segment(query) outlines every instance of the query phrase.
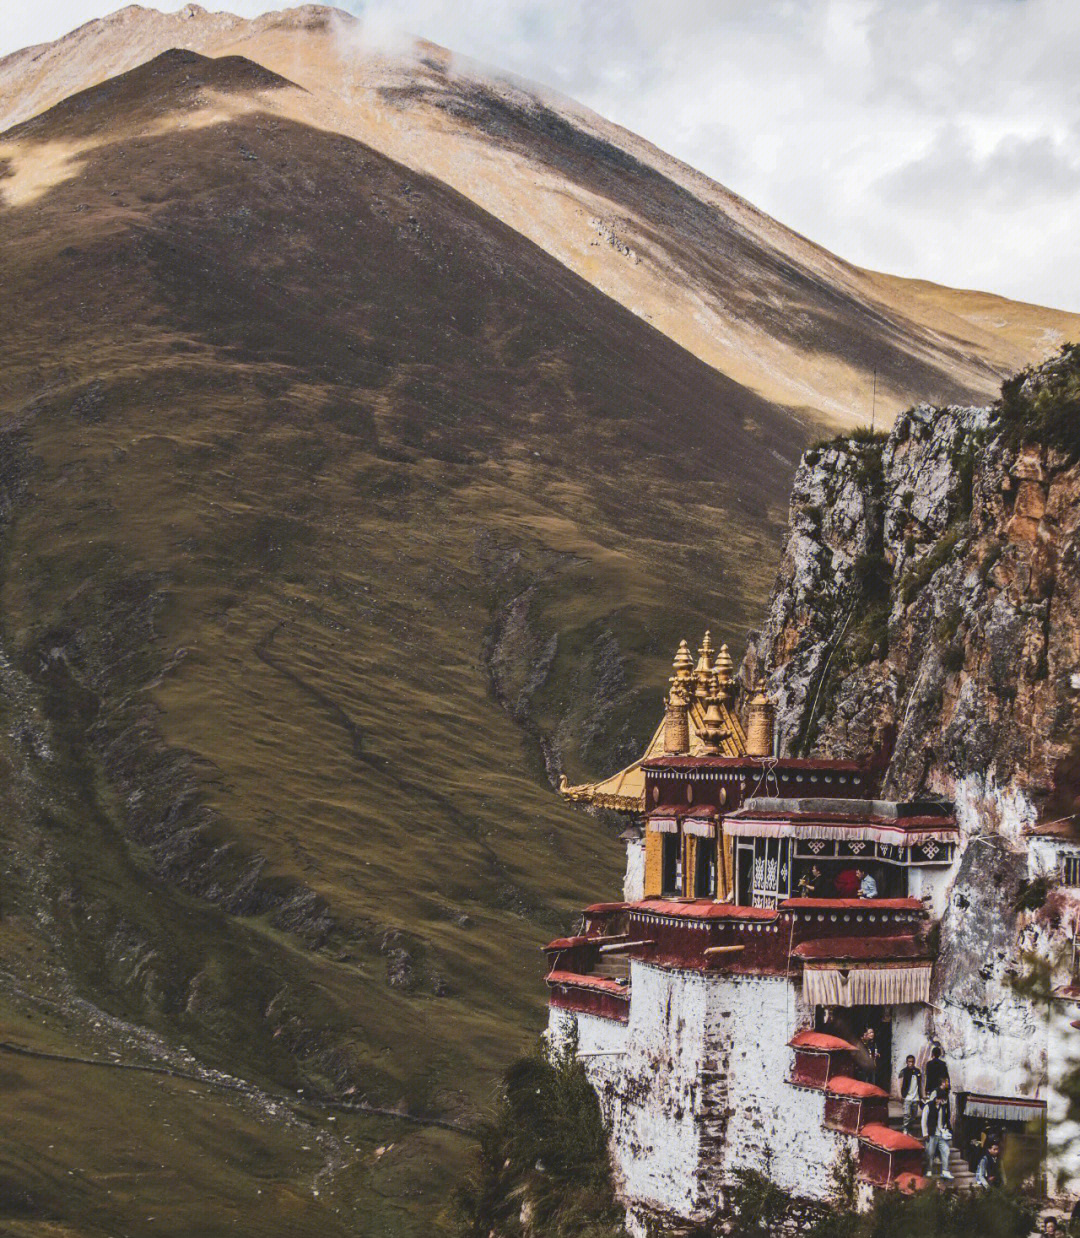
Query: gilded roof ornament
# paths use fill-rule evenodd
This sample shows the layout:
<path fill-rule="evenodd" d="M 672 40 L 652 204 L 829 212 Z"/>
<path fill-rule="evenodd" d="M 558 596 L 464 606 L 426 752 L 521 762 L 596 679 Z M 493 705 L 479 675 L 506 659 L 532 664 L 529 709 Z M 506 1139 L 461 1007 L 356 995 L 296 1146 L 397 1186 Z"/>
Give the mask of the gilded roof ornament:
<path fill-rule="evenodd" d="M 733 673 L 734 669 L 733 661 L 728 650 L 728 646 L 723 643 L 713 665 L 718 678 L 720 693 L 725 704 L 730 707 L 734 704 L 736 691 Z"/>
<path fill-rule="evenodd" d="M 719 754 L 724 740 L 729 738 L 730 734 L 721 712 L 722 696 L 722 687 L 718 674 L 714 671 L 708 675 L 706 706 L 701 733 L 702 740 L 707 752 L 711 754 Z"/>
<path fill-rule="evenodd" d="M 673 669 L 675 674 L 671 682 L 679 681 L 685 684 L 692 678 L 695 664 L 690 649 L 685 640 L 681 640 L 673 662 Z"/>
<path fill-rule="evenodd" d="M 699 650 L 699 657 L 695 670 L 695 677 L 696 681 L 695 696 L 704 705 L 708 695 L 708 686 L 709 676 L 713 668 L 713 659 L 714 649 L 709 631 L 707 629 Z"/>
<path fill-rule="evenodd" d="M 747 706 L 746 750 L 748 755 L 765 757 L 773 755 L 775 710 L 774 705 L 766 692 L 764 680 L 760 680 Z"/>
<path fill-rule="evenodd" d="M 705 699 L 698 695 L 697 668 L 686 644 L 682 642 L 674 661 L 671 684 L 680 683 L 673 701 L 671 690 L 661 697 L 662 716 L 642 756 L 624 769 L 597 783 L 576 785 L 560 784 L 560 792 L 569 801 L 638 815 L 645 809 L 645 777 L 642 762 L 668 753 L 737 756 L 747 753 L 746 735 L 741 722 L 732 709 L 736 688 L 733 679 L 725 686 L 724 673 L 730 662 L 729 654 L 725 665 L 725 646 L 710 667 L 716 672 L 719 690 L 716 707 L 710 711 L 707 686 Z M 721 723 L 719 746 L 707 742 L 706 731 L 714 739 L 717 713 Z"/>

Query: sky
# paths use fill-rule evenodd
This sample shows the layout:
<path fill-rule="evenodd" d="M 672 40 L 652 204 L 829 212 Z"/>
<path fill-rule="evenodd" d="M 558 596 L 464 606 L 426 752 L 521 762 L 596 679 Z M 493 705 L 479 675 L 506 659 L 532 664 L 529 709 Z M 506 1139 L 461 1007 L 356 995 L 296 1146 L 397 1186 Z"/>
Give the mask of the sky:
<path fill-rule="evenodd" d="M 367 0 L 338 4 L 365 19 L 374 31 L 419 35 L 495 67 L 552 87 L 656 143 L 845 259 L 868 267 L 1080 311 L 1080 0 Z M 100 0 L 0 0 L 0 54 L 52 38 L 120 6 Z M 289 5 L 256 0 L 204 4 L 247 15 Z M 163 0 L 157 8 L 180 8 L 179 0 Z"/>

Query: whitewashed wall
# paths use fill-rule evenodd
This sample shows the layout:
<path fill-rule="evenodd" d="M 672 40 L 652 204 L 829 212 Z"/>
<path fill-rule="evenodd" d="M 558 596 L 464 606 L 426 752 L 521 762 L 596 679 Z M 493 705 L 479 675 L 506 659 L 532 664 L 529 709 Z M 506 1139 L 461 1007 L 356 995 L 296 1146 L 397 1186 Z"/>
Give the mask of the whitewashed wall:
<path fill-rule="evenodd" d="M 641 1217 L 663 1212 L 685 1218 L 706 1219 L 720 1206 L 723 1184 L 732 1182 L 738 1169 L 759 1169 L 792 1193 L 810 1199 L 829 1199 L 834 1186 L 834 1172 L 845 1150 L 856 1153 L 856 1141 L 823 1127 L 824 1099 L 820 1092 L 795 1088 L 786 1082 L 793 1057 L 787 1041 L 808 1019 L 795 986 L 783 978 L 708 976 L 633 963 L 630 1020 L 623 1031 L 594 1029 L 590 1024 L 606 1022 L 578 1015 L 579 1049 L 612 1127 L 612 1154 L 620 1195 L 629 1208 L 631 1229 L 642 1230 Z M 622 1055 L 603 1051 L 625 1045 Z"/>
<path fill-rule="evenodd" d="M 644 898 L 645 868 L 645 842 L 643 838 L 627 840 L 627 861 L 623 887 L 623 896 L 625 901 L 638 901 Z"/>

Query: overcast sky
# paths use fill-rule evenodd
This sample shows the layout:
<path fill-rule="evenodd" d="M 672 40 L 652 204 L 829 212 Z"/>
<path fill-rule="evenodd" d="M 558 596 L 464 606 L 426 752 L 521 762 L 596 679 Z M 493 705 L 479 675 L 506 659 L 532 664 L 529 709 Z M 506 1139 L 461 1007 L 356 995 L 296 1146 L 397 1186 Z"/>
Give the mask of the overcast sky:
<path fill-rule="evenodd" d="M 364 15 L 382 30 L 392 26 L 560 90 L 687 161 L 789 225 L 847 259 L 870 267 L 1080 310 L 1080 0 L 529 0 L 354 0 L 339 6 Z M 98 0 L 0 0 L 0 52 L 52 38 L 119 5 Z M 279 5 L 263 0 L 207 4 L 250 15 Z"/>

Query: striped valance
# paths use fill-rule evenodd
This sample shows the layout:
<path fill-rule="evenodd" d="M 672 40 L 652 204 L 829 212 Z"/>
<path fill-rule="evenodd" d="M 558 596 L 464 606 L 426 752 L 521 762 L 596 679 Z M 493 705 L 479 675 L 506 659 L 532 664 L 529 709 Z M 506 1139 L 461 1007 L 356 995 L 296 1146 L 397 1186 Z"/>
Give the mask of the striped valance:
<path fill-rule="evenodd" d="M 804 996 L 809 1005 L 850 1007 L 865 1005 L 895 1005 L 929 1003 L 930 997 L 931 967 L 929 963 L 911 966 L 845 966 L 837 963 L 805 965 L 803 976 Z"/>
<path fill-rule="evenodd" d="M 685 818 L 683 822 L 684 833 L 703 838 L 710 839 L 716 837 L 716 827 L 714 821 L 696 818 Z"/>
<path fill-rule="evenodd" d="M 714 838 L 716 834 L 716 826 L 712 820 L 688 817 L 684 817 L 681 822 L 682 830 L 686 834 L 704 838 Z M 681 824 L 678 819 L 670 817 L 648 817 L 648 829 L 655 832 L 666 833 L 678 833 Z"/>
<path fill-rule="evenodd" d="M 1044 1118 L 1046 1113 L 1046 1101 L 1034 1099 L 1015 1099 L 969 1094 L 964 1109 L 964 1115 L 997 1122 L 1006 1121 L 1023 1122 Z"/>
<path fill-rule="evenodd" d="M 724 831 L 728 836 L 758 838 L 811 838 L 815 840 L 877 842 L 893 846 L 919 845 L 926 842 L 956 842 L 958 836 L 955 826 L 935 827 L 906 827 L 873 822 L 840 824 L 811 821 L 741 819 L 736 816 L 728 816 L 724 822 Z"/>

